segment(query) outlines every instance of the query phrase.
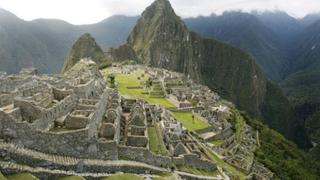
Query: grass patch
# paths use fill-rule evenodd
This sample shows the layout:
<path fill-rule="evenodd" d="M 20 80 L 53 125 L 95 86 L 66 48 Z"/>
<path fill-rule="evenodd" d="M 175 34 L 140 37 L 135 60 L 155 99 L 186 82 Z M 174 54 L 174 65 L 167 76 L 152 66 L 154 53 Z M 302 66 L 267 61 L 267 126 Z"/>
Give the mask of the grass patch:
<path fill-rule="evenodd" d="M 234 111 L 232 115 L 232 117 L 230 121 L 229 121 L 235 128 L 236 141 L 240 144 L 242 141 L 244 135 L 245 127 L 245 123 L 246 125 L 245 121 L 241 115 L 238 111 Z"/>
<path fill-rule="evenodd" d="M 149 94 L 141 94 L 148 91 L 141 89 L 129 89 L 126 87 L 131 86 L 142 86 L 141 82 L 142 82 L 146 81 L 149 77 L 146 73 L 143 78 L 142 76 L 143 72 L 142 70 L 137 70 L 129 74 L 115 74 L 115 82 L 116 82 L 118 86 L 118 90 L 124 97 L 132 99 L 142 99 L 147 101 L 151 104 L 160 105 L 164 107 L 174 107 L 174 105 L 166 98 L 158 98 L 152 97 L 151 98 Z M 102 73 L 105 78 L 106 78 L 111 71 L 110 68 L 108 68 L 104 70 L 103 69 Z M 140 77 L 140 80 L 138 80 L 138 77 Z"/>
<path fill-rule="evenodd" d="M 215 140 L 208 142 L 214 145 L 220 145 L 224 143 L 224 141 L 222 140 Z"/>
<path fill-rule="evenodd" d="M 6 179 L 0 171 L 0 180 L 6 180 Z"/>
<path fill-rule="evenodd" d="M 140 176 L 132 174 L 116 174 L 114 175 L 100 179 L 103 180 L 144 180 L 144 178 Z"/>
<path fill-rule="evenodd" d="M 231 174 L 235 177 L 240 180 L 242 180 L 246 179 L 246 175 L 240 171 L 239 171 L 234 167 L 225 162 L 221 159 L 211 150 L 205 147 L 202 148 L 204 148 L 206 153 L 210 158 L 216 162 L 217 162 L 217 165 L 221 167 L 227 171 L 227 172 Z"/>
<path fill-rule="evenodd" d="M 40 180 L 31 174 L 29 173 L 20 173 L 18 174 L 6 176 L 7 179 L 10 180 Z"/>
<path fill-rule="evenodd" d="M 57 180 L 87 180 L 85 178 L 77 176 L 64 176 L 66 177 L 62 177 Z"/>
<path fill-rule="evenodd" d="M 203 129 L 209 127 L 209 125 L 205 122 L 196 116 L 195 117 L 193 121 L 192 116 L 192 112 L 171 112 L 172 114 L 178 121 L 182 123 L 184 127 L 190 131 L 195 131 L 201 129 Z"/>
<path fill-rule="evenodd" d="M 160 177 L 155 177 L 154 180 L 177 180 L 175 176 L 173 174 L 169 173 L 166 173 L 159 176 Z"/>
<path fill-rule="evenodd" d="M 157 127 L 150 127 L 148 128 L 149 142 L 149 147 L 151 151 L 157 154 L 166 155 L 168 154 L 166 148 L 162 139 L 158 133 L 157 131 Z"/>

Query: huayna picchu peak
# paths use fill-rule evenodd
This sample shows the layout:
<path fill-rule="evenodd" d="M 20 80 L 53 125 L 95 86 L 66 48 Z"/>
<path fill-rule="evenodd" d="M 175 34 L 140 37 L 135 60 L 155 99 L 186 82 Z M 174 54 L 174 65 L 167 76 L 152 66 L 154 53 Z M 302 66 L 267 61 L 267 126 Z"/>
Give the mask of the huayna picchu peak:
<path fill-rule="evenodd" d="M 198 8 L 210 4 L 206 9 L 215 8 L 216 1 L 196 2 L 192 0 L 176 1 L 171 5 L 170 0 L 155 0 L 138 16 L 114 15 L 95 24 L 76 25 L 55 19 L 24 20 L 0 8 L 0 180 L 22 179 L 39 180 L 95 179 L 108 180 L 246 180 L 297 179 L 320 180 L 319 145 L 319 109 L 317 83 L 319 64 L 317 60 L 319 39 L 316 32 L 320 32 L 320 16 L 315 15 L 299 20 L 283 12 L 259 12 L 225 11 L 220 15 L 200 16 L 181 19 L 192 12 L 201 14 Z M 99 10 L 84 2 L 86 11 L 81 11 L 87 18 L 80 17 L 76 12 L 78 6 L 73 7 L 70 18 L 89 19 L 100 13 L 121 12 L 132 10 L 144 3 L 132 1 L 121 8 L 114 8 L 118 1 L 98 3 Z M 190 8 L 181 13 L 181 2 L 185 3 L 182 8 Z"/>
<path fill-rule="evenodd" d="M 100 67 L 104 67 L 108 66 L 111 62 L 107 60 L 107 59 L 103 51 L 100 46 L 96 43 L 95 39 L 88 33 L 85 33 L 75 42 L 69 51 L 67 55 L 61 72 L 63 73 L 67 71 L 71 68 L 79 61 L 84 58 L 89 58 L 96 62 Z"/>

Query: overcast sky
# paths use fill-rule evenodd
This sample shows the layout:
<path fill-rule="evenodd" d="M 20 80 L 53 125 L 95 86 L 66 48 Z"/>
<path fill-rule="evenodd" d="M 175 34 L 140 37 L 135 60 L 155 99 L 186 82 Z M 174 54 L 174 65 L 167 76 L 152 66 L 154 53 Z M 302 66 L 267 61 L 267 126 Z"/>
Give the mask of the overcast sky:
<path fill-rule="evenodd" d="M 19 17 L 26 20 L 31 20 L 39 18 L 48 18 L 61 19 L 69 22 L 73 24 L 89 24 L 98 22 L 112 15 L 118 14 L 131 15 L 139 15 L 154 0 L 0 0 L 0 8 L 3 8 L 15 14 Z M 320 11 L 320 0 L 171 0 L 171 3 L 177 14 L 183 17 L 188 17 L 202 15 L 209 15 L 212 13 L 220 14 L 226 10 L 241 10 L 245 11 L 258 10 L 281 10 L 285 11 L 291 15 L 297 17 L 302 17 L 309 13 L 315 13 Z"/>

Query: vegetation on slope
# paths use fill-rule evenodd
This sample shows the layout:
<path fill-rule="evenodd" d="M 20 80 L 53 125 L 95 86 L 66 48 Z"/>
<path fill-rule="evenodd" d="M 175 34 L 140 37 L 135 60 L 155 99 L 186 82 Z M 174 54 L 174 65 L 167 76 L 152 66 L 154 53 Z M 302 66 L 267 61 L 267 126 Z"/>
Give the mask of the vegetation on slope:
<path fill-rule="evenodd" d="M 21 173 L 17 174 L 8 176 L 5 177 L 9 180 L 38 180 L 38 178 L 37 178 L 31 174 L 29 173 Z"/>
<path fill-rule="evenodd" d="M 6 179 L 0 171 L 0 180 L 6 180 Z"/>
<path fill-rule="evenodd" d="M 198 33 L 205 37 L 217 39 L 222 41 L 236 46 L 253 55 L 256 62 L 267 76 L 272 79 L 279 80 L 281 77 L 280 73 L 282 68 L 284 59 L 280 49 L 280 43 L 277 38 L 277 35 L 274 33 L 252 14 L 241 12 L 226 12 L 221 15 L 213 15 L 205 17 L 188 18 L 184 20 L 186 23 L 189 29 Z"/>
<path fill-rule="evenodd" d="M 309 140 L 306 133 L 303 122 L 299 120 L 301 119 L 296 114 L 294 108 L 288 100 L 283 94 L 283 92 L 274 84 L 268 81 L 267 86 L 267 93 L 265 97 L 265 100 L 261 108 L 266 121 L 264 122 L 270 127 L 276 130 L 284 135 L 289 139 L 297 143 L 300 147 L 305 148 L 310 146 Z"/>
<path fill-rule="evenodd" d="M 150 150 L 156 154 L 167 155 L 168 153 L 166 149 L 165 145 L 163 141 L 163 138 L 160 136 L 158 127 L 154 126 L 150 126 L 152 127 L 148 127 L 148 128 L 149 146 Z"/>
<path fill-rule="evenodd" d="M 250 126 L 259 131 L 259 134 L 261 147 L 259 147 L 255 153 L 257 160 L 262 163 L 273 172 L 276 174 L 276 178 L 283 179 L 319 179 L 319 171 L 314 171 L 314 169 L 310 167 L 310 163 L 303 152 L 297 148 L 295 144 L 285 139 L 282 135 L 275 131 L 262 124 L 259 120 L 250 118 L 249 116 L 242 112 L 241 114 L 245 120 Z"/>
<path fill-rule="evenodd" d="M 67 176 L 63 177 L 58 179 L 59 180 L 87 180 L 85 178 L 78 176 Z"/>
<path fill-rule="evenodd" d="M 203 129 L 209 127 L 209 125 L 201 119 L 199 117 L 195 116 L 193 120 L 192 116 L 192 112 L 171 112 L 171 113 L 175 119 L 183 124 L 184 127 L 190 131 L 195 131 L 201 129 Z"/>

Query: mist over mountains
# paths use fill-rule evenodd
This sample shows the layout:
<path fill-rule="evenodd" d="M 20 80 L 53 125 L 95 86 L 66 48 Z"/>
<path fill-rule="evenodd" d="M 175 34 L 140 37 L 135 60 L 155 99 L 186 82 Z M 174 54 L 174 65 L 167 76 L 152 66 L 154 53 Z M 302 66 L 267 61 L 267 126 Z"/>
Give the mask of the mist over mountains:
<path fill-rule="evenodd" d="M 117 15 L 108 18 L 98 23 L 89 25 L 73 25 L 61 20 L 49 19 L 39 19 L 31 21 L 24 21 L 13 14 L 3 9 L 0 9 L 0 18 L 1 48 L 0 57 L 2 65 L 0 70 L 10 73 L 18 72 L 22 67 L 29 66 L 34 66 L 47 73 L 51 73 L 58 72 L 59 68 L 62 67 L 63 61 L 68 49 L 79 36 L 87 32 L 97 39 L 97 42 L 105 49 L 112 47 L 116 47 L 124 43 L 129 33 L 132 29 L 139 17 L 132 17 Z M 254 56 L 258 64 L 269 78 L 273 80 L 281 80 L 292 71 L 290 65 L 296 55 L 291 55 L 295 48 L 302 46 L 303 30 L 315 22 L 320 19 L 320 14 L 311 14 L 302 19 L 296 19 L 281 11 L 271 12 L 255 12 L 249 13 L 230 11 L 219 16 L 215 15 L 184 19 L 189 29 L 198 33 L 205 37 L 218 39 L 241 48 Z M 12 52 L 15 46 L 17 51 Z"/>
<path fill-rule="evenodd" d="M 113 16 L 97 24 L 76 26 L 60 20 L 48 19 L 40 19 L 32 21 L 24 21 L 6 10 L 0 9 L 0 62 L 1 64 L 0 71 L 5 71 L 9 73 L 14 73 L 19 72 L 21 68 L 32 66 L 38 68 L 41 72 L 48 73 L 55 73 L 59 72 L 63 64 L 63 62 L 68 50 L 74 41 L 82 34 L 88 32 L 94 36 L 102 47 L 105 48 L 117 46 L 124 42 L 126 37 L 137 20 L 137 17 Z"/>

